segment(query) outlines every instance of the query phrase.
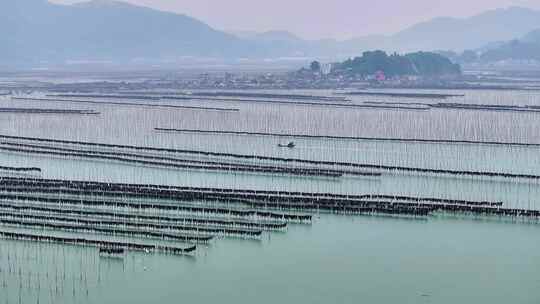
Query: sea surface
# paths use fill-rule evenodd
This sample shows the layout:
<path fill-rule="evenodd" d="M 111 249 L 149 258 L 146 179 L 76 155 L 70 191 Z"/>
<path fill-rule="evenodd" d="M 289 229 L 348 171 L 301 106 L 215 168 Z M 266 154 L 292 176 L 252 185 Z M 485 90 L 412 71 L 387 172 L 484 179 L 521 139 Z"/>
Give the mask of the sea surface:
<path fill-rule="evenodd" d="M 312 224 L 290 224 L 285 232 L 263 233 L 261 240 L 249 240 L 221 237 L 206 245 L 199 245 L 194 256 L 175 256 L 129 252 L 124 259 L 103 259 L 94 248 L 0 240 L 0 303 L 344 303 L 532 303 L 540 303 L 540 222 L 535 220 L 443 214 L 422 218 L 399 218 L 387 216 L 358 216 L 316 213 Z M 78 98 L 82 100 L 236 108 L 236 112 L 12 99 L 8 96 L 1 96 L 0 107 L 17 107 L 96 110 L 100 115 L 18 114 L 0 113 L 0 135 L 18 136 L 290 158 L 449 170 L 492 172 L 540 176 L 540 139 L 540 112 L 440 109 L 425 110 L 357 108 L 263 102 L 199 100 L 195 101 L 165 100 L 158 101 L 98 98 Z M 33 155 L 0 151 L 0 166 L 42 168 L 41 178 L 242 189 L 317 192 L 348 194 L 381 194 L 501 202 L 508 208 L 540 210 L 540 183 L 539 179 L 441 175 L 385 171 L 381 177 L 347 176 L 341 179 L 189 170 L 175 170 L 105 161 Z M 422 93 L 464 94 L 444 100 L 400 97 L 352 96 L 350 103 L 360 105 L 366 102 L 424 103 L 443 102 L 524 106 L 540 105 L 540 91 L 526 90 L 506 91 L 484 90 L 444 91 L 422 91 Z M 202 134 L 194 132 L 158 132 L 153 128 L 242 131 L 286 134 L 373 138 L 369 139 L 344 139 L 217 134 Z M 403 142 L 399 138 L 522 143 L 530 146 L 466 143 Z M 335 96 L 336 91 L 292 91 L 296 94 Z M 44 91 L 18 97 L 49 98 Z M 290 141 L 295 141 L 295 149 L 277 147 Z M 192 156 L 205 161 L 205 156 Z"/>

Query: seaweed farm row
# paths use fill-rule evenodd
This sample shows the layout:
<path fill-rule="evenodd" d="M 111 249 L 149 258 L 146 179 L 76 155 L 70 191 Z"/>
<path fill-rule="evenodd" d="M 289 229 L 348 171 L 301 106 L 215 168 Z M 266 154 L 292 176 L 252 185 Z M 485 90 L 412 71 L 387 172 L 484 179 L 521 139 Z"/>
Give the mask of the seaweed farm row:
<path fill-rule="evenodd" d="M 407 93 L 401 92 L 397 93 L 393 92 L 381 92 L 359 91 L 349 92 L 341 93 L 342 95 L 372 96 L 390 97 L 397 98 L 412 98 L 416 99 L 420 98 L 433 99 L 445 99 L 455 97 L 463 97 L 466 95 L 460 94 L 448 94 L 426 93 Z"/>
<path fill-rule="evenodd" d="M 262 98 L 267 94 L 249 93 L 237 95 L 237 93 L 215 93 L 197 92 L 192 94 L 170 95 L 164 95 L 160 96 L 150 95 L 94 95 L 82 94 L 84 95 L 72 94 L 48 95 L 49 97 L 74 98 L 98 98 L 121 99 L 164 100 L 180 100 L 184 101 L 195 100 L 225 102 L 271 103 L 280 104 L 286 104 L 310 106 L 322 106 L 367 109 L 427 111 L 433 109 L 466 110 L 499 111 L 526 112 L 535 113 L 539 111 L 539 107 L 532 105 L 519 106 L 513 105 L 483 104 L 476 104 L 449 102 L 430 103 L 416 102 L 365 101 L 361 103 L 352 103 L 347 99 L 331 96 L 319 96 L 314 99 L 319 101 L 311 101 L 307 98 L 302 98 L 301 101 L 275 99 L 247 99 L 244 97 Z M 456 97 L 464 97 L 464 95 L 421 93 L 396 93 L 374 92 L 356 92 L 354 93 L 343 93 L 350 95 L 375 96 L 403 98 L 430 99 L 444 99 Z M 50 99 L 40 99 L 43 101 L 64 101 L 61 99 L 56 100 Z M 63 100 L 69 102 L 77 102 L 77 100 Z M 338 103 L 327 101 L 340 101 Z M 96 104 L 100 101 L 92 101 Z M 231 96 L 236 98 L 226 98 Z M 83 100 L 81 102 L 88 102 Z"/>
<path fill-rule="evenodd" d="M 242 92 L 234 92 L 218 91 L 213 92 L 190 92 L 185 95 L 192 96 L 197 96 L 214 97 L 218 96 L 233 97 L 263 98 L 287 99 L 288 100 L 308 100 L 331 101 L 348 101 L 346 98 L 337 96 L 305 95 L 307 94 L 288 94 L 266 93 Z"/>
<path fill-rule="evenodd" d="M 41 169 L 36 167 L 10 167 L 0 166 L 0 171 L 4 171 L 21 172 L 41 172 Z"/>
<path fill-rule="evenodd" d="M 540 143 L 524 143 L 514 142 L 492 141 L 453 140 L 447 139 L 432 139 L 410 138 L 394 138 L 372 137 L 334 136 L 336 135 L 313 135 L 309 134 L 287 133 L 257 132 L 243 131 L 221 130 L 188 129 L 162 128 L 156 127 L 155 130 L 157 131 L 177 133 L 188 133 L 211 134 L 234 135 L 243 135 L 262 136 L 292 138 L 316 139 L 339 140 L 366 141 L 396 142 L 409 143 L 425 143 L 448 144 L 459 144 L 482 145 L 522 146 L 525 147 L 540 147 Z"/>
<path fill-rule="evenodd" d="M 181 95 L 181 98 L 189 99 L 194 96 L 211 97 L 231 97 L 254 98 L 285 99 L 288 100 L 305 100 L 328 101 L 348 101 L 345 97 L 298 94 L 287 94 L 265 93 L 243 92 L 231 92 L 220 91 L 216 92 L 206 92 L 172 93 L 175 95 Z M 145 99 L 156 100 L 162 98 L 162 96 L 152 96 L 158 94 L 165 96 L 169 96 L 171 94 L 147 92 L 137 92 L 136 95 L 128 92 L 123 94 L 58 94 L 53 96 L 66 97 L 74 97 L 97 98 L 122 98 Z"/>
<path fill-rule="evenodd" d="M 221 102 L 253 103 L 266 104 L 288 105 L 303 106 L 330 107 L 337 108 L 366 109 L 396 110 L 411 110 L 416 111 L 429 110 L 425 107 L 421 106 L 408 105 L 396 106 L 369 104 L 361 104 L 346 102 L 344 102 L 349 100 L 342 100 L 338 103 L 334 102 L 306 101 L 292 101 L 278 100 L 234 98 L 212 97 L 202 97 L 192 96 L 188 99 L 193 100 Z M 167 100 L 186 100 L 186 97 L 170 96 L 161 96 L 160 98 Z"/>
<path fill-rule="evenodd" d="M 236 108 L 207 107 L 197 106 L 177 105 L 144 103 L 122 102 L 99 101 L 87 100 L 61 99 L 43 98 L 17 97 L 12 97 L 13 100 L 43 101 L 44 102 L 56 102 L 79 103 L 89 104 L 108 105 L 133 106 L 140 107 L 159 108 L 180 109 L 199 110 L 216 111 L 233 112 L 237 112 L 240 110 Z"/>
<path fill-rule="evenodd" d="M 91 110 L 82 110 L 60 109 L 56 109 L 34 108 L 0 108 L 0 113 L 24 114 L 54 114 L 77 115 L 97 115 L 101 113 Z"/>
<path fill-rule="evenodd" d="M 485 104 L 476 104 L 454 103 L 422 103 L 414 102 L 416 103 L 396 102 L 381 102 L 369 101 L 363 103 L 367 105 L 380 106 L 394 107 L 398 109 L 405 107 L 417 106 L 424 110 L 435 109 L 467 110 L 489 111 L 510 112 L 521 112 L 536 113 L 540 112 L 540 107 L 532 105 L 507 105 Z"/>
<path fill-rule="evenodd" d="M 99 219 L 121 221 L 123 224 L 129 221 L 151 223 L 158 223 L 175 224 L 184 227 L 201 229 L 205 227 L 212 227 L 209 229 L 224 228 L 221 232 L 225 234 L 228 231 L 236 232 L 241 235 L 244 227 L 247 232 L 254 232 L 254 235 L 260 235 L 259 231 L 279 231 L 284 230 L 287 226 L 287 221 L 255 221 L 249 220 L 221 218 L 175 216 L 157 215 L 151 215 L 129 212 L 123 212 L 117 211 L 113 212 L 97 209 L 91 209 L 87 210 L 83 209 L 65 209 L 51 205 L 45 205 L 50 200 L 43 200 L 40 205 L 27 203 L 20 203 L 4 201 L 1 207 L 2 209 L 15 211 L 19 213 L 24 212 L 30 214 L 34 212 L 41 214 L 51 215 L 58 214 L 69 216 L 84 217 L 90 217 Z M 10 199 L 14 201 L 17 199 L 22 199 L 25 197 L 17 196 L 3 196 L 4 199 Z M 54 203 L 62 202 L 60 199 Z M 234 228 L 229 231 L 224 229 Z"/>
<path fill-rule="evenodd" d="M 0 142 L 0 150 L 10 152 L 32 154 L 66 157 L 72 157 L 115 161 L 141 165 L 164 167 L 174 169 L 186 169 L 209 170 L 235 172 L 271 174 L 286 174 L 303 176 L 328 177 L 336 178 L 345 175 L 372 176 L 380 176 L 380 173 L 362 171 L 326 169 L 322 168 L 273 166 L 263 165 L 242 164 L 227 162 L 193 160 L 151 155 L 147 155 L 121 152 L 110 152 L 63 148 L 38 145 L 33 145 L 16 143 Z"/>
<path fill-rule="evenodd" d="M 538 106 L 530 105 L 522 105 L 477 104 L 450 102 L 429 103 L 419 102 L 401 102 L 379 101 L 365 101 L 361 103 L 351 103 L 349 99 L 333 96 L 320 96 L 298 95 L 304 97 L 293 98 L 279 97 L 279 95 L 260 93 L 247 93 L 243 94 L 232 92 L 229 93 L 225 92 L 211 93 L 207 92 L 196 92 L 189 94 L 185 94 L 177 93 L 177 95 L 170 94 L 160 95 L 126 95 L 74 94 L 66 94 L 48 95 L 49 97 L 72 98 L 97 98 L 120 99 L 163 100 L 180 100 L 184 101 L 193 100 L 225 102 L 235 102 L 289 104 L 293 105 L 316 106 L 338 107 L 364 109 L 427 111 L 434 109 L 463 110 L 497 111 L 501 112 L 508 111 L 515 112 L 536 113 L 540 111 Z M 382 97 L 426 99 L 443 99 L 459 97 L 464 97 L 464 95 L 427 93 L 403 93 L 381 92 L 350 92 L 343 95 L 377 96 Z M 33 100 L 100 103 L 100 101 L 68 100 L 62 99 L 35 99 Z M 254 98 L 276 98 L 274 99 L 245 99 L 249 97 Z"/>
<path fill-rule="evenodd" d="M 3 177 L 0 180 L 2 185 L 7 186 L 11 189 L 24 188 L 29 189 L 37 187 L 37 188 L 56 187 L 58 191 L 66 191 L 73 186 L 77 189 L 83 189 L 87 191 L 101 191 L 101 193 L 109 192 L 108 195 L 115 195 L 116 192 L 122 192 L 127 194 L 126 190 L 128 190 L 136 195 L 146 196 L 151 195 L 157 196 L 159 194 L 176 193 L 180 194 L 185 193 L 196 193 L 194 195 L 209 193 L 213 193 L 237 195 L 241 196 L 246 195 L 250 198 L 271 198 L 273 197 L 291 199 L 298 198 L 301 200 L 311 200 L 316 199 L 319 201 L 323 199 L 335 200 L 338 199 L 382 199 L 420 201 L 433 201 L 439 203 L 453 203 L 467 205 L 482 205 L 501 206 L 502 202 L 475 201 L 465 200 L 443 199 L 428 197 L 416 197 L 397 195 L 367 194 L 361 195 L 326 193 L 320 193 L 284 191 L 214 188 L 179 186 L 173 186 L 149 184 L 132 184 L 118 183 L 112 184 L 103 182 L 75 181 L 52 179 L 21 178 Z M 49 191 L 45 189 L 41 191 Z M 173 198 L 172 194 L 169 198 Z M 179 199 L 183 199 L 180 195 Z"/>
<path fill-rule="evenodd" d="M 45 227 L 51 227 L 55 228 L 59 226 L 64 229 L 79 229 L 79 228 L 92 230 L 96 229 L 103 229 L 103 227 L 112 228 L 104 230 L 107 232 L 112 231 L 116 234 L 120 231 L 125 234 L 124 228 L 140 229 L 149 228 L 159 230 L 166 230 L 176 232 L 181 234 L 168 234 L 164 236 L 159 235 L 159 238 L 170 238 L 183 241 L 205 242 L 209 241 L 212 237 L 202 237 L 187 235 L 183 235 L 180 233 L 189 232 L 196 232 L 201 234 L 232 235 L 236 235 L 250 237 L 260 237 L 262 231 L 260 230 L 203 227 L 171 224 L 160 224 L 145 222 L 134 222 L 114 220 L 92 219 L 46 215 L 22 214 L 7 212 L 0 212 L 1 219 L 2 223 L 17 223 L 42 225 Z M 137 233 L 141 233 L 141 231 L 136 231 Z M 103 232 L 102 230 L 97 231 Z"/>
<path fill-rule="evenodd" d="M 99 207 L 117 209 L 126 209 L 134 211 L 140 211 L 149 210 L 184 215 L 186 214 L 208 216 L 225 216 L 234 219 L 249 219 L 253 218 L 268 221 L 283 221 L 297 223 L 310 223 L 313 216 L 284 213 L 280 213 L 233 207 L 219 207 L 184 204 L 173 204 L 147 203 L 139 202 L 127 203 L 122 201 L 112 200 L 81 199 L 58 197 L 51 198 L 50 194 L 54 193 L 60 195 L 75 194 L 79 197 L 82 195 L 89 195 L 95 198 L 98 192 L 64 191 L 66 190 L 50 191 L 40 191 L 39 189 L 29 190 L 34 193 L 41 194 L 35 196 L 20 194 L 2 194 L 0 198 L 8 200 L 20 201 L 39 202 L 52 204 L 69 205 L 77 207 Z M 141 195 L 116 195 L 110 192 L 102 194 L 117 198 L 126 197 L 137 198 L 141 198 Z M 13 189 L 17 192 L 22 191 L 19 189 Z M 258 223 L 254 225 L 267 225 Z M 3 191 L 9 192 L 4 187 Z M 190 218 L 189 221 L 197 221 Z M 42 195 L 47 193 L 48 197 Z M 149 198 L 148 194 L 144 197 Z"/>
<path fill-rule="evenodd" d="M 522 106 L 504 105 L 474 104 L 452 103 L 437 103 L 438 104 L 429 105 L 434 108 L 451 109 L 460 109 L 473 110 L 496 111 L 504 111 L 525 112 L 529 112 L 536 113 L 540 112 L 540 108 L 533 106 Z"/>
<path fill-rule="evenodd" d="M 339 108 L 364 109 L 368 109 L 407 110 L 427 110 L 423 107 L 407 106 L 396 106 L 376 105 L 364 104 L 342 103 L 315 102 L 303 101 L 294 101 L 272 100 L 250 99 L 224 98 L 212 97 L 190 97 L 191 100 L 222 102 L 250 103 L 271 104 L 285 105 L 306 106 L 326 107 Z M 167 96 L 162 96 L 161 99 L 172 100 L 185 100 L 185 97 Z"/>
<path fill-rule="evenodd" d="M 182 248 L 180 247 L 175 247 L 135 243 L 121 242 L 113 242 L 101 240 L 78 238 L 70 238 L 53 236 L 36 234 L 31 234 L 11 232 L 0 231 L 0 237 L 10 239 L 26 241 L 31 241 L 52 243 L 98 247 L 106 246 L 109 247 L 124 248 L 135 251 L 154 252 L 162 252 L 174 254 L 181 254 L 190 253 L 196 250 L 196 246 L 191 246 Z"/>
<path fill-rule="evenodd" d="M 195 100 L 202 101 L 225 102 L 250 103 L 269 104 L 279 104 L 286 105 L 307 106 L 334 107 L 341 108 L 374 109 L 392 109 L 415 110 L 426 110 L 426 107 L 406 106 L 397 107 L 395 106 L 380 105 L 362 104 L 344 103 L 345 99 L 338 103 L 334 102 L 306 101 L 291 101 L 281 100 L 233 98 L 213 97 L 189 96 L 151 96 L 138 96 L 110 95 L 76 95 L 62 94 L 60 95 L 46 95 L 50 98 L 12 98 L 22 100 L 44 101 L 86 103 L 124 105 L 144 105 L 142 103 L 118 102 L 86 100 L 64 99 L 67 98 L 98 98 L 121 99 L 129 99 L 152 100 L 150 101 L 161 100 L 192 101 Z M 177 106 L 179 108 L 194 108 L 205 109 L 204 107 L 188 106 Z M 146 105 L 160 107 L 159 105 L 145 104 Z M 217 109 L 228 110 L 225 108 L 214 108 Z M 239 109 L 229 109 L 232 110 L 239 111 Z M 176 107 L 174 106 L 167 106 L 170 107 Z M 52 99 L 54 97 L 58 99 Z"/>
<path fill-rule="evenodd" d="M 0 218 L 0 224 L 6 226 L 10 226 L 48 230 L 60 231 L 83 232 L 97 233 L 102 234 L 109 235 L 146 238 L 162 240 L 169 240 L 182 242 L 205 243 L 209 242 L 212 238 L 212 236 L 188 235 L 146 229 L 131 229 L 118 227 L 110 228 L 85 224 L 78 224 L 60 223 L 57 221 L 53 223 L 45 221 L 38 221 L 14 219 Z"/>
<path fill-rule="evenodd" d="M 10 199 L 29 200 L 24 196 L 19 196 L 12 193 L 31 193 L 35 195 L 59 196 L 72 195 L 80 197 L 139 198 L 154 198 L 182 203 L 193 201 L 205 201 L 218 203 L 224 206 L 237 205 L 241 208 L 249 207 L 248 211 L 259 216 L 267 215 L 273 218 L 307 220 L 311 218 L 302 215 L 282 214 L 269 215 L 267 210 L 289 210 L 313 212 L 326 211 L 330 212 L 360 214 L 387 214 L 421 216 L 425 216 L 437 211 L 452 213 L 461 213 L 494 216 L 505 216 L 529 218 L 535 220 L 540 217 L 540 210 L 505 208 L 503 202 L 492 202 L 470 201 L 374 194 L 356 195 L 335 195 L 327 193 L 289 193 L 266 191 L 255 191 L 247 189 L 222 189 L 178 187 L 170 187 L 158 185 L 134 185 L 76 181 L 5 178 L 0 181 L 0 191 L 11 194 L 2 196 Z M 112 205 L 118 207 L 176 210 L 179 206 L 174 203 L 165 204 L 161 203 L 144 203 L 134 202 L 130 203 L 110 201 L 97 201 L 87 200 L 84 204 L 105 205 Z M 45 198 L 34 198 L 38 201 L 57 200 Z M 59 198 L 58 203 L 69 200 Z M 235 209 L 225 209 L 231 212 Z"/>
<path fill-rule="evenodd" d="M 75 224 L 82 224 L 83 227 L 87 226 L 94 227 L 111 227 L 116 228 L 120 227 L 135 228 L 150 228 L 158 230 L 165 230 L 174 231 L 179 233 L 192 232 L 197 232 L 202 234 L 217 235 L 237 235 L 243 237 L 260 237 L 262 230 L 248 229 L 244 229 L 204 226 L 192 225 L 170 224 L 157 223 L 149 221 L 139 220 L 137 222 L 114 219 L 89 219 L 82 217 L 66 216 L 26 213 L 22 214 L 17 212 L 1 211 L 0 216 L 1 220 L 7 219 L 28 220 L 49 224 L 49 222 L 57 223 L 59 222 Z M 187 235 L 180 235 L 176 236 L 182 240 L 195 241 L 209 241 L 209 238 L 197 238 Z"/>
<path fill-rule="evenodd" d="M 444 176 L 539 180 L 540 176 L 533 174 L 523 174 L 504 172 L 442 169 L 362 163 L 343 162 L 267 156 L 178 149 L 123 145 L 39 138 L 0 135 L 4 141 L 0 142 L 0 150 L 15 153 L 44 155 L 104 160 L 177 169 L 189 169 L 268 174 L 282 174 L 304 176 L 337 178 L 342 176 L 379 177 L 383 174 L 393 174 L 398 173 L 439 175 Z M 206 132 L 229 133 L 226 131 L 173 130 L 180 132 Z M 274 136 L 274 134 L 249 132 L 250 135 Z M 96 148 L 95 150 L 67 147 L 64 146 L 79 146 Z M 207 160 L 195 159 L 188 156 L 217 158 Z M 31 142 L 50 144 L 44 145 L 31 144 Z M 156 155 L 146 153 L 161 153 Z M 53 144 L 63 146 L 51 146 Z M 110 149 L 108 151 L 98 149 Z"/>

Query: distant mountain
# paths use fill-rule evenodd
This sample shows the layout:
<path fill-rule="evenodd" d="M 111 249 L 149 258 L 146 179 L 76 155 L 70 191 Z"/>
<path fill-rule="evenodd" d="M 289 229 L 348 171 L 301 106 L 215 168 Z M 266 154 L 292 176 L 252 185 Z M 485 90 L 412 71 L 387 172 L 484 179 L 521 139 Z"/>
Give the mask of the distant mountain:
<path fill-rule="evenodd" d="M 305 40 L 287 31 L 281 30 L 277 30 L 273 31 L 262 32 L 244 31 L 231 32 L 238 37 L 249 41 L 261 48 L 267 51 L 267 55 L 271 57 L 278 56 L 276 57 L 285 56 L 283 57 L 291 56 L 302 57 L 308 55 L 308 54 L 315 55 L 319 54 L 321 48 L 312 41 Z"/>
<path fill-rule="evenodd" d="M 396 34 L 386 38 L 384 49 L 405 51 L 426 50 L 461 50 L 477 48 L 482 45 L 495 41 L 503 41 L 513 39 L 524 35 L 533 29 L 540 28 L 540 11 L 525 8 L 515 7 L 511 7 L 506 9 L 499 9 L 488 11 L 484 13 L 467 18 L 450 18 L 448 17 L 436 18 L 426 22 L 419 23 Z"/>
<path fill-rule="evenodd" d="M 540 11 L 517 7 L 509 7 L 511 8 L 491 10 L 468 18 L 456 18 L 444 17 L 436 18 L 426 22 L 419 23 L 393 35 L 371 35 L 343 41 L 328 40 L 306 41 L 284 32 L 278 32 L 269 36 L 284 37 L 273 41 L 278 44 L 281 51 L 290 50 L 309 56 L 315 54 L 319 56 L 342 57 L 353 56 L 365 50 L 378 49 L 389 51 L 408 52 L 438 50 L 447 50 L 460 51 L 468 49 L 475 49 L 481 46 L 497 41 L 507 41 L 524 35 L 532 30 L 540 28 Z M 261 41 L 259 35 L 243 36 L 254 41 Z"/>
<path fill-rule="evenodd" d="M 250 42 L 216 30 L 197 20 L 184 15 L 175 14 L 108 0 L 96 0 L 74 5 L 56 5 L 43 0 L 1 0 L 0 5 L 0 40 L 2 47 L 0 51 L 0 61 L 24 63 L 61 62 L 68 60 L 96 60 L 124 62 L 139 58 L 150 58 L 173 59 L 183 56 L 212 57 L 239 57 L 255 53 L 260 50 Z"/>
<path fill-rule="evenodd" d="M 513 60 L 516 61 L 528 61 L 533 60 L 540 61 L 540 29 L 529 33 L 522 38 L 503 43 L 496 47 L 494 47 L 485 51 L 478 57 L 478 61 L 486 63 L 493 62 Z"/>
<path fill-rule="evenodd" d="M 540 43 L 540 28 L 536 30 L 530 32 L 521 39 L 521 40 L 525 42 L 536 43 Z"/>
<path fill-rule="evenodd" d="M 536 60 L 540 60 L 540 44 L 536 43 L 532 43 L 522 42 L 517 39 L 498 48 L 490 50 L 484 53 L 479 57 L 479 61 L 487 63 L 493 62 L 513 60 L 525 61 Z"/>
<path fill-rule="evenodd" d="M 256 31 L 242 30 L 232 30 L 234 31 L 229 31 L 230 34 L 242 39 L 251 39 L 256 36 L 260 34 L 261 33 Z"/>
<path fill-rule="evenodd" d="M 478 47 L 492 41 L 507 41 L 540 27 L 540 11 L 514 7 L 491 11 L 468 18 L 437 18 L 411 27 L 391 36 L 374 35 L 343 41 L 328 39 L 311 41 L 302 39 L 286 31 L 273 31 L 262 33 L 247 32 L 231 34 L 216 30 L 202 22 L 188 16 L 151 9 L 111 0 L 95 0 L 73 5 L 61 5 L 49 3 L 45 0 L 0 0 L 0 66 L 22 66 L 29 67 L 53 65 L 69 62 L 112 62 L 120 64 L 144 63 L 149 64 L 175 62 L 187 58 L 207 59 L 216 58 L 221 60 L 247 58 L 257 59 L 285 57 L 308 58 L 320 58 L 329 61 L 342 60 L 371 49 L 406 52 L 421 50 L 459 50 Z"/>
<path fill-rule="evenodd" d="M 240 38 L 244 39 L 248 39 L 260 41 L 277 42 L 290 42 L 294 43 L 303 42 L 307 42 L 292 33 L 282 30 L 275 30 L 273 31 L 262 32 L 248 31 L 239 31 L 231 32 L 231 34 L 235 35 Z"/>
<path fill-rule="evenodd" d="M 504 41 L 491 42 L 479 48 L 465 51 L 461 53 L 450 51 L 438 51 L 438 53 L 450 59 L 454 62 L 465 65 L 472 64 L 477 66 L 497 64 L 499 65 L 503 64 L 515 66 L 521 65 L 525 66 L 533 64 L 533 61 L 540 62 L 540 29 L 528 33 L 521 38 Z"/>
<path fill-rule="evenodd" d="M 346 57 L 359 53 L 356 48 L 353 52 L 347 53 L 345 57 L 341 53 L 343 47 L 339 41 L 332 39 L 310 40 L 303 39 L 290 32 L 282 30 L 275 30 L 266 32 L 244 31 L 234 31 L 230 34 L 249 41 L 266 51 L 267 56 L 272 57 L 294 57 L 319 58 L 324 57 L 329 60 Z"/>

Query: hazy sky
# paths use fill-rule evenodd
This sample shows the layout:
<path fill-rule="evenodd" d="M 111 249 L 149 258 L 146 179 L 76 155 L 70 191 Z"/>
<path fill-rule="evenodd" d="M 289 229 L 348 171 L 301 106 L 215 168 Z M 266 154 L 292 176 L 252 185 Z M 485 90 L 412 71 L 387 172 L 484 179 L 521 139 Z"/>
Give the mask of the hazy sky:
<path fill-rule="evenodd" d="M 131 3 L 189 15 L 205 22 L 217 29 L 226 30 L 246 30 L 250 31 L 287 30 L 305 38 L 347 38 L 369 34 L 386 33 L 392 33 L 417 22 L 427 20 L 433 17 L 443 16 L 466 17 L 490 9 L 512 6 L 522 6 L 540 9 L 540 0 L 124 0 Z M 67 3 L 80 2 L 80 0 L 48 0 L 57 3 Z"/>

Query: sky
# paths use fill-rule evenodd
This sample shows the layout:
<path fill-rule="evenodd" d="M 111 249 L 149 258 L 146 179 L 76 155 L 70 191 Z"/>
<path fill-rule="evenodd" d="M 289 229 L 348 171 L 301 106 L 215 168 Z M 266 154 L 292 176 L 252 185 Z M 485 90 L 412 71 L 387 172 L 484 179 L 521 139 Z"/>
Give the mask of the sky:
<path fill-rule="evenodd" d="M 232 31 L 254 31 L 261 32 L 271 30 L 287 30 L 305 39 L 316 39 L 327 38 L 344 39 L 374 34 L 391 34 L 419 22 L 442 16 L 461 17 L 471 16 L 487 10 L 512 6 L 519 6 L 540 9 L 540 0 L 124 0 L 125 2 L 188 15 L 202 21 L 219 30 Z M 78 2 L 82 0 L 48 0 L 52 2 L 66 4 Z"/>

